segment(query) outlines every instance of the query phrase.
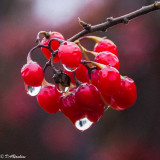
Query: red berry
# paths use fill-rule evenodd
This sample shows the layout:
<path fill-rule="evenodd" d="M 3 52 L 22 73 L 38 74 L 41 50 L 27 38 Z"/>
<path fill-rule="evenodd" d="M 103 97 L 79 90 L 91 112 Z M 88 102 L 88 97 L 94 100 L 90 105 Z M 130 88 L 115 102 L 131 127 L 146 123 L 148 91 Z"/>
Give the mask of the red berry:
<path fill-rule="evenodd" d="M 104 100 L 108 105 L 114 109 L 120 111 L 118 110 L 123 110 L 123 108 L 121 108 L 118 106 L 113 98 L 113 96 L 109 96 L 104 94 L 102 94 L 102 96 Z"/>
<path fill-rule="evenodd" d="M 118 53 L 116 45 L 110 40 L 108 39 L 102 39 L 98 44 L 97 42 L 94 48 L 94 51 L 100 53 L 98 52 L 108 51 L 112 53 L 117 56 L 118 56 Z"/>
<path fill-rule="evenodd" d="M 104 104 L 100 96 L 100 92 L 98 90 L 94 85 L 90 84 L 84 84 L 80 86 L 77 89 L 75 94 L 77 102 L 84 111 L 85 109 L 85 112 L 87 116 L 88 119 L 93 122 L 97 122 L 102 116 L 104 112 Z"/>
<path fill-rule="evenodd" d="M 37 96 L 37 100 L 40 105 L 46 112 L 51 113 L 55 113 L 60 110 L 59 109 L 58 101 L 61 95 L 56 89 L 55 86 L 46 86 L 42 88 Z"/>
<path fill-rule="evenodd" d="M 103 106 L 99 106 L 99 108 L 91 110 L 88 110 L 86 111 L 87 117 L 91 122 L 95 122 L 99 121 L 102 116 L 103 116 L 104 110 L 105 109 L 104 104 Z"/>
<path fill-rule="evenodd" d="M 85 117 L 85 113 L 81 108 L 76 101 L 75 94 L 74 90 L 72 93 L 66 96 L 62 96 L 59 101 L 59 105 L 61 110 L 63 114 L 71 120 L 74 125 L 76 121 L 80 119 Z"/>
<path fill-rule="evenodd" d="M 137 97 L 137 93 L 136 86 L 133 80 L 127 77 L 122 77 L 121 80 L 120 88 L 119 89 L 114 95 L 110 96 L 106 95 L 107 94 L 102 94 L 103 97 L 106 103 L 110 105 L 113 109 L 118 110 L 123 110 L 131 106 L 135 103 Z"/>
<path fill-rule="evenodd" d="M 41 86 L 44 76 L 43 70 L 40 65 L 36 62 L 32 62 L 28 64 L 26 64 L 22 67 L 21 72 L 23 78 L 26 85 L 30 86 L 35 87 Z"/>
<path fill-rule="evenodd" d="M 74 68 L 78 67 L 81 61 L 81 51 L 77 44 L 76 44 L 72 42 L 66 42 L 60 46 L 59 49 L 58 54 L 60 59 L 62 63 L 63 64 L 67 66 L 67 67 Z"/>
<path fill-rule="evenodd" d="M 119 89 L 120 85 L 120 74 L 118 70 L 112 67 L 108 66 L 106 66 L 106 67 L 100 70 L 98 76 L 98 88 L 102 94 L 105 93 L 103 94 L 111 95 L 113 94 Z"/>
<path fill-rule="evenodd" d="M 100 64 L 110 65 L 115 68 L 118 69 L 119 69 L 120 63 L 119 64 L 119 59 L 116 57 L 118 56 L 116 56 L 112 53 L 108 51 L 103 51 L 105 52 L 100 52 L 95 58 L 95 62 L 102 63 Z"/>
<path fill-rule="evenodd" d="M 121 81 L 119 90 L 113 95 L 113 100 L 114 98 L 115 102 L 120 108 L 125 109 L 133 105 L 135 102 L 137 98 L 137 91 L 136 86 L 134 82 L 131 78 L 126 77 L 122 77 L 124 78 L 121 78 Z"/>
<path fill-rule="evenodd" d="M 84 82 L 89 82 L 89 80 L 88 71 L 84 65 L 80 64 L 76 70 L 74 71 L 78 80 L 81 82 L 86 83 Z M 75 83 L 75 81 L 73 76 L 73 72 L 70 72 L 65 70 L 65 74 L 66 72 L 67 76 L 68 74 L 71 79 L 71 81 L 74 85 Z"/>
<path fill-rule="evenodd" d="M 96 70 L 96 69 L 92 71 L 91 74 L 91 80 L 92 84 L 98 88 L 98 78 L 99 70 Z"/>
<path fill-rule="evenodd" d="M 98 90 L 94 85 L 90 84 L 83 84 L 79 86 L 76 91 L 75 95 L 77 103 L 82 107 L 84 107 L 85 110 L 96 109 L 103 107 L 104 107 L 104 104 L 100 96 L 100 92 Z"/>
<path fill-rule="evenodd" d="M 64 40 L 64 39 L 63 35 L 57 32 L 52 32 L 51 31 L 50 36 L 49 38 L 44 37 L 41 43 L 44 45 L 48 45 L 48 44 L 50 40 L 50 39 L 55 38 L 59 39 Z M 49 60 L 51 56 L 51 52 L 46 48 L 42 47 L 41 49 L 44 54 L 48 60 Z M 53 50 L 57 50 L 58 49 L 60 45 L 58 41 L 53 40 L 51 43 L 51 47 Z M 57 62 L 60 61 L 58 54 L 54 57 L 53 62 Z"/>

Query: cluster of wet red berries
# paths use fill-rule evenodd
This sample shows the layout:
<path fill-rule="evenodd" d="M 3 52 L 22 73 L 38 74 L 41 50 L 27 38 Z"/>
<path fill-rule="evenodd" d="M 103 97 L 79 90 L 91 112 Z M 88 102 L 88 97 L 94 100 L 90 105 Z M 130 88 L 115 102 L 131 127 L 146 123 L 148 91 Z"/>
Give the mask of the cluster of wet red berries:
<path fill-rule="evenodd" d="M 41 42 L 39 39 L 39 44 L 29 52 L 27 60 L 27 64 L 24 65 L 21 71 L 22 77 L 23 77 L 28 94 L 32 96 L 37 96 L 37 100 L 40 105 L 43 109 L 49 113 L 55 113 L 60 111 L 68 118 L 69 118 L 75 127 L 80 130 L 83 131 L 89 128 L 102 117 L 105 110 L 106 105 L 116 110 L 123 110 L 131 106 L 135 103 L 137 96 L 136 86 L 133 80 L 125 76 L 121 76 L 118 70 L 120 65 L 118 57 L 117 46 L 109 39 L 92 36 L 88 36 L 84 37 L 94 40 L 96 44 L 93 51 L 89 51 L 80 44 L 80 40 L 74 41 L 76 42 L 65 41 L 63 36 L 57 32 L 41 32 L 44 36 Z M 30 52 L 39 47 L 40 47 L 43 53 L 48 60 L 48 61 L 43 69 L 41 67 L 37 62 L 33 62 L 30 56 Z M 53 68 L 53 78 L 54 84 L 47 83 L 44 77 L 45 68 L 49 66 Z M 64 69 L 65 70 L 58 70 L 54 67 L 54 63 L 58 62 L 60 61 Z M 90 61 L 87 54 L 93 54 L 95 57 L 94 61 Z M 86 60 L 82 60 L 82 53 L 85 56 Z"/>

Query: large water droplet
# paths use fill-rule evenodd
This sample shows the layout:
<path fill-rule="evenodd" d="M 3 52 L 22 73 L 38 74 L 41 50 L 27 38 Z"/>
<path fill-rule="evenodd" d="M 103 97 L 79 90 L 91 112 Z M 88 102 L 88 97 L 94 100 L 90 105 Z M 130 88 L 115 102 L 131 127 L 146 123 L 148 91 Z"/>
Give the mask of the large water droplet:
<path fill-rule="evenodd" d="M 89 119 L 88 121 L 88 118 L 84 117 L 86 118 L 83 118 L 79 120 L 78 119 L 75 123 L 75 126 L 78 130 L 83 131 L 87 130 L 88 129 L 92 126 L 93 122 L 92 123 Z"/>
<path fill-rule="evenodd" d="M 56 84 L 55 86 L 58 92 L 63 93 L 68 91 L 69 87 L 70 86 L 65 87 L 60 84 Z"/>
<path fill-rule="evenodd" d="M 70 72 L 74 72 L 78 67 L 74 68 L 67 67 L 66 65 L 62 64 L 65 70 Z"/>
<path fill-rule="evenodd" d="M 36 96 L 40 91 L 41 90 L 41 86 L 36 87 L 32 87 L 32 86 L 25 85 L 25 87 L 27 94 L 29 94 L 31 96 Z"/>

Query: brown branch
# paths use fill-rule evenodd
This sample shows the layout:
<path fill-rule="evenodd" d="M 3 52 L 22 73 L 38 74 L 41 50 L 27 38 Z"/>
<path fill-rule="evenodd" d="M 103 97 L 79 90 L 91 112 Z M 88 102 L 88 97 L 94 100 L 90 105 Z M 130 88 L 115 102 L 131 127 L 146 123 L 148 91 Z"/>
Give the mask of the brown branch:
<path fill-rule="evenodd" d="M 142 15 L 146 14 L 153 11 L 160 9 L 160 2 L 154 2 L 156 3 L 147 6 L 143 6 L 143 7 L 135 11 L 130 13 L 123 16 L 122 16 L 115 18 L 111 17 L 106 19 L 106 22 L 99 24 L 91 26 L 92 25 L 85 23 L 87 22 L 84 22 L 79 19 L 79 21 L 81 25 L 83 28 L 83 30 L 75 35 L 69 39 L 67 40 L 70 41 L 74 41 L 85 35 L 89 34 L 87 33 L 92 33 L 98 31 L 103 31 L 103 32 L 107 30 L 109 28 L 115 25 L 122 23 L 127 24 L 130 20 Z"/>

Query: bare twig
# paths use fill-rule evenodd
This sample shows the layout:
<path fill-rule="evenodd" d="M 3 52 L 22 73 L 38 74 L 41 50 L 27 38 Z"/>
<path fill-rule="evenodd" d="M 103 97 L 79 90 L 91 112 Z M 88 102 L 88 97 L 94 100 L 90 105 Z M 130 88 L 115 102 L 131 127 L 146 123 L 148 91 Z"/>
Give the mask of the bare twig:
<path fill-rule="evenodd" d="M 153 11 L 160 9 L 160 2 L 158 1 L 153 4 L 147 6 L 143 6 L 143 7 L 135 11 L 130 13 L 123 16 L 122 16 L 115 18 L 111 17 L 106 19 L 106 22 L 99 24 L 91 26 L 92 25 L 85 23 L 87 22 L 84 22 L 79 19 L 79 22 L 84 29 L 85 30 L 83 30 L 75 35 L 69 39 L 67 40 L 70 41 L 74 41 L 85 35 L 89 34 L 87 33 L 92 33 L 98 31 L 103 31 L 103 32 L 107 30 L 109 28 L 115 25 L 122 23 L 127 24 L 130 20 L 142 15 L 146 14 Z"/>

